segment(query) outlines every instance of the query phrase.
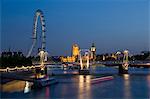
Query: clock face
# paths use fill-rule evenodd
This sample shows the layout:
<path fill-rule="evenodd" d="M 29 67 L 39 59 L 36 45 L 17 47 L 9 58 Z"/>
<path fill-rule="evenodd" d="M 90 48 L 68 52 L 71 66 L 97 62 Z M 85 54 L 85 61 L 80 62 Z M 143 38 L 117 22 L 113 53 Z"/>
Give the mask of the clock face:
<path fill-rule="evenodd" d="M 91 51 L 96 51 L 96 49 L 97 48 L 93 47 L 92 46 Z"/>

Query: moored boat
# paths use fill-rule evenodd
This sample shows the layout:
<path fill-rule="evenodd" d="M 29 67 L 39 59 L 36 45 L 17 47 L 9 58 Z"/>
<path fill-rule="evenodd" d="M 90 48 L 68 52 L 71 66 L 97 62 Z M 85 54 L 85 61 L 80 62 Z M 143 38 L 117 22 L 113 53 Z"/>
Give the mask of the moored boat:
<path fill-rule="evenodd" d="M 51 78 L 47 77 L 48 78 L 40 78 L 35 80 L 33 86 L 31 87 L 36 88 L 43 87 L 54 84 L 58 83 L 58 82 L 55 78 Z"/>

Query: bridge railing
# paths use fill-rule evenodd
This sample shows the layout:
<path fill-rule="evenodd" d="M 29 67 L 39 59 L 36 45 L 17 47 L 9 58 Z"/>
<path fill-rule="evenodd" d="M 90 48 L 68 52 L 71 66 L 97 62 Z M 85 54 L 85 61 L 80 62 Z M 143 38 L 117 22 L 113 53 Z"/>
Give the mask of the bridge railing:
<path fill-rule="evenodd" d="M 38 67 L 40 67 L 40 65 L 32 66 L 34 65 L 30 66 L 25 66 L 17 67 L 17 66 L 13 68 L 8 67 L 4 69 L 0 69 L 0 72 L 6 72 L 17 71 L 26 70 L 26 71 L 37 68 Z"/>

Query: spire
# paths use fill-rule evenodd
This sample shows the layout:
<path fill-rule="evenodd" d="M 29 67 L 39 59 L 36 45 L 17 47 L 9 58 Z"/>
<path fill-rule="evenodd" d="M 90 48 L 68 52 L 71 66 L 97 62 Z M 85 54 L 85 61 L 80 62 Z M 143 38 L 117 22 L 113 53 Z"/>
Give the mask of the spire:
<path fill-rule="evenodd" d="M 92 43 L 92 47 L 95 47 L 95 45 L 96 44 Z"/>

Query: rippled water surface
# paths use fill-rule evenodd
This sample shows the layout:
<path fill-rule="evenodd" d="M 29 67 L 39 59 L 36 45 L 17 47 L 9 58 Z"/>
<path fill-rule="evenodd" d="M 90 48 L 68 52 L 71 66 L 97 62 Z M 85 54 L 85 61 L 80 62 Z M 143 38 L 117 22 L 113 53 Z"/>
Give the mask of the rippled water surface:
<path fill-rule="evenodd" d="M 20 98 L 18 99 L 27 98 L 31 98 L 40 99 L 42 98 L 47 99 L 54 98 L 54 99 L 58 98 L 62 98 L 67 99 L 65 98 L 74 99 L 88 99 L 97 98 L 95 99 L 104 98 L 111 98 L 117 99 L 115 98 L 124 99 L 129 99 L 136 98 L 134 99 L 141 98 L 150 98 L 150 69 L 138 68 L 133 68 L 129 69 L 129 74 L 122 75 L 118 75 L 118 73 L 117 68 L 110 68 L 98 67 L 95 67 L 91 68 L 91 72 L 98 74 L 100 75 L 89 75 L 85 76 L 81 75 L 72 75 L 60 76 L 56 76 L 57 80 L 58 78 L 59 83 L 54 85 L 49 86 L 39 89 L 30 89 L 31 83 L 23 81 L 12 81 L 3 85 L 2 86 L 2 92 L 1 94 L 3 98 Z M 93 78 L 98 77 L 105 74 L 110 74 L 114 76 L 114 80 L 99 83 L 93 84 L 90 83 Z M 51 72 L 55 73 L 57 71 L 58 74 L 59 70 L 53 70 L 49 72 Z M 62 73 L 65 71 L 59 71 Z"/>

